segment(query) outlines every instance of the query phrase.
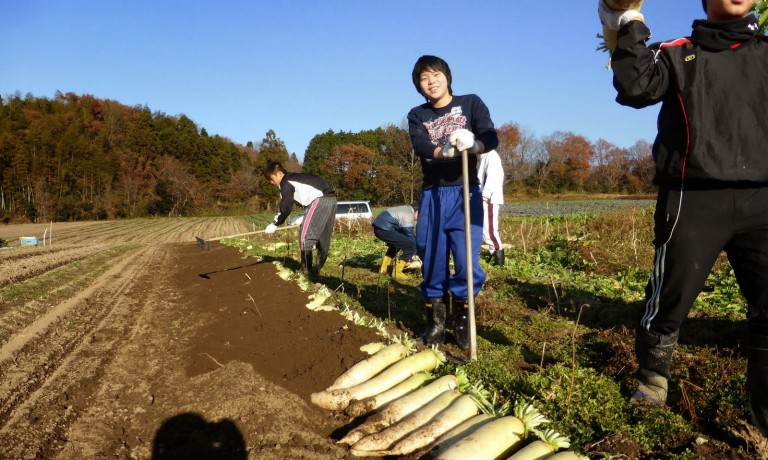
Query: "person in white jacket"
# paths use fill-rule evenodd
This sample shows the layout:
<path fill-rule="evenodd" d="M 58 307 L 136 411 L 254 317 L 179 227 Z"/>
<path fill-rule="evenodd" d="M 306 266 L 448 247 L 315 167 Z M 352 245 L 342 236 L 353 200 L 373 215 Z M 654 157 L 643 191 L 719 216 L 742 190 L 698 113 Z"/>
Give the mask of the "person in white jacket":
<path fill-rule="evenodd" d="M 503 266 L 505 262 L 504 250 L 501 239 L 498 226 L 498 216 L 500 207 L 504 202 L 503 184 L 504 180 L 504 171 L 500 157 L 494 149 L 479 156 L 480 160 L 478 167 L 478 177 L 482 193 L 484 214 L 483 237 L 483 242 L 488 245 L 495 265 Z"/>

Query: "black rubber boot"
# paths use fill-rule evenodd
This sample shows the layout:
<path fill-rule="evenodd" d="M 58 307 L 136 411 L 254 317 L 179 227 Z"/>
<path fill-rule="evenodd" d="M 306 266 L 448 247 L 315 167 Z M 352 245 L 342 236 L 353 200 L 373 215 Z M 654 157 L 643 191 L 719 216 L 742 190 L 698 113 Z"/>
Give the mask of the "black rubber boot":
<path fill-rule="evenodd" d="M 467 350 L 470 346 L 470 340 L 468 304 L 466 299 L 453 298 L 453 324 L 454 334 L 457 345 L 461 348 Z"/>
<path fill-rule="evenodd" d="M 312 260 L 312 250 L 305 250 L 301 252 L 301 271 L 304 275 L 308 276 L 312 274 L 313 269 Z"/>
<path fill-rule="evenodd" d="M 453 318 L 452 294 L 449 290 L 449 293 L 443 296 L 442 300 L 446 307 L 446 328 L 452 328 L 454 319 Z"/>
<path fill-rule="evenodd" d="M 633 402 L 643 403 L 658 406 L 665 406 L 668 392 L 668 381 L 671 377 L 670 370 L 670 361 L 679 336 L 679 330 L 667 335 L 663 335 L 643 329 L 639 329 L 636 334 L 635 345 L 635 351 L 639 367 L 635 377 L 638 385 L 637 390 L 631 398 Z"/>
<path fill-rule="evenodd" d="M 749 396 L 749 402 L 751 421 L 761 432 L 763 436 L 768 437 L 768 337 L 762 333 L 758 333 L 750 328 L 749 344 L 748 353 L 747 382 L 747 389 Z"/>
<path fill-rule="evenodd" d="M 316 263 L 310 268 L 310 273 L 315 276 L 317 276 L 324 265 L 327 259 L 328 253 L 324 252 L 318 250 L 317 259 Z"/>
<path fill-rule="evenodd" d="M 425 310 L 427 325 L 427 329 L 421 337 L 421 341 L 427 345 L 440 344 L 444 343 L 445 337 L 446 306 L 442 298 L 427 298 L 425 301 Z"/>
<path fill-rule="evenodd" d="M 494 265 L 499 266 L 504 266 L 505 264 L 505 256 L 504 249 L 500 249 L 498 250 L 493 252 Z"/>

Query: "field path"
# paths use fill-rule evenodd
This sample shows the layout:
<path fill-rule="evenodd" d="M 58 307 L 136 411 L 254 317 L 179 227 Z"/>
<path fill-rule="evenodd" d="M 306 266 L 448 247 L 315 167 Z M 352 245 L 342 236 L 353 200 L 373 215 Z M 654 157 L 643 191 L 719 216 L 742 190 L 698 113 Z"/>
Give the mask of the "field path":
<path fill-rule="evenodd" d="M 53 239 L 44 246 L 21 247 L 0 251 L 0 459 L 166 459 L 170 458 L 285 459 L 351 458 L 345 449 L 336 445 L 331 435 L 344 422 L 308 403 L 310 393 L 326 388 L 345 368 L 365 357 L 359 346 L 380 339 L 372 329 L 354 327 L 336 312 L 312 312 L 306 308 L 307 293 L 276 276 L 274 265 L 243 258 L 235 249 L 214 243 L 208 252 L 196 246 L 193 236 L 211 237 L 253 230 L 252 224 L 233 218 L 201 218 L 53 224 Z M 20 236 L 42 236 L 39 226 L 0 226 L 0 237 L 12 243 Z"/>

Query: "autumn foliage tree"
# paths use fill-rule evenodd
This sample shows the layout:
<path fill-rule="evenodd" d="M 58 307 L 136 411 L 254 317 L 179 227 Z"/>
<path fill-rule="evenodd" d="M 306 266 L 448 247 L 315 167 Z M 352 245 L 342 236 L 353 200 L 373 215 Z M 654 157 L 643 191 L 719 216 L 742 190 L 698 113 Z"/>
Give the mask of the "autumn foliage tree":
<path fill-rule="evenodd" d="M 414 202 L 419 195 L 422 177 L 420 159 L 414 155 L 405 123 L 356 132 L 328 131 L 312 137 L 301 163 L 295 154 L 289 154 L 283 141 L 270 129 L 259 143 L 249 142 L 244 146 L 208 132 L 184 114 L 170 116 L 142 105 L 130 107 L 117 102 L 88 95 L 58 92 L 52 99 L 17 93 L 0 98 L 0 221 L 105 219 L 154 215 L 188 215 L 197 213 L 248 212 L 274 208 L 280 192 L 263 178 L 262 172 L 268 161 L 281 161 L 288 171 L 313 173 L 332 181 L 340 199 L 365 199 L 380 207 Z M 615 193 L 645 193 L 651 190 L 654 170 L 650 144 L 642 140 L 625 149 L 601 139 L 593 144 L 577 133 L 558 131 L 541 139 L 515 122 L 499 126 L 499 151 L 505 171 L 507 191 L 518 193 L 558 193 L 572 191 Z"/>
<path fill-rule="evenodd" d="M 0 215 L 5 220 L 25 218 L 31 220 L 44 219 L 69 220 L 143 216 L 153 214 L 182 215 L 210 207 L 225 198 L 221 193 L 233 189 L 232 178 L 248 166 L 250 161 L 243 148 L 220 136 L 210 136 L 185 115 L 173 116 L 151 111 L 145 106 L 128 107 L 114 101 L 98 99 L 92 96 L 58 92 L 53 99 L 16 94 L 0 99 Z"/>
<path fill-rule="evenodd" d="M 591 160 L 594 153 L 591 143 L 585 137 L 569 132 L 562 132 L 558 131 L 544 139 L 544 146 L 547 153 L 547 171 L 546 180 L 542 183 L 546 189 L 551 192 L 573 191 L 582 189 L 590 173 Z"/>
<path fill-rule="evenodd" d="M 369 199 L 371 195 L 373 174 L 372 166 L 373 160 L 373 153 L 365 147 L 360 145 L 344 144 L 333 148 L 330 155 L 325 161 L 323 168 L 326 172 L 325 178 L 335 187 L 337 195 L 349 199 Z"/>
<path fill-rule="evenodd" d="M 392 125 L 388 125 L 382 130 L 382 142 L 383 146 L 381 154 L 382 158 L 376 171 L 376 179 L 374 183 L 374 189 L 380 203 L 386 205 L 411 204 L 415 202 L 421 186 L 422 177 L 421 164 L 412 147 L 409 134 L 405 128 Z"/>

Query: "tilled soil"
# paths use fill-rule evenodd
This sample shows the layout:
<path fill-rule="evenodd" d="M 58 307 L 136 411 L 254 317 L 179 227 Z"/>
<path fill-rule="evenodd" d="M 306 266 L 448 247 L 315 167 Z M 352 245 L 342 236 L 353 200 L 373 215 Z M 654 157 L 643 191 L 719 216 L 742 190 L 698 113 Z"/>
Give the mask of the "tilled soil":
<path fill-rule="evenodd" d="M 313 312 L 306 308 L 308 294 L 277 276 L 274 265 L 242 257 L 235 249 L 215 244 L 206 252 L 192 243 L 141 244 L 76 295 L 41 311 L 30 323 L 18 328 L 0 346 L 0 458 L 5 459 L 196 459 L 308 459 L 351 458 L 346 449 L 334 443 L 351 420 L 310 405 L 309 394 L 323 389 L 351 365 L 366 357 L 359 347 L 381 339 L 373 329 L 354 326 L 337 312 Z"/>

